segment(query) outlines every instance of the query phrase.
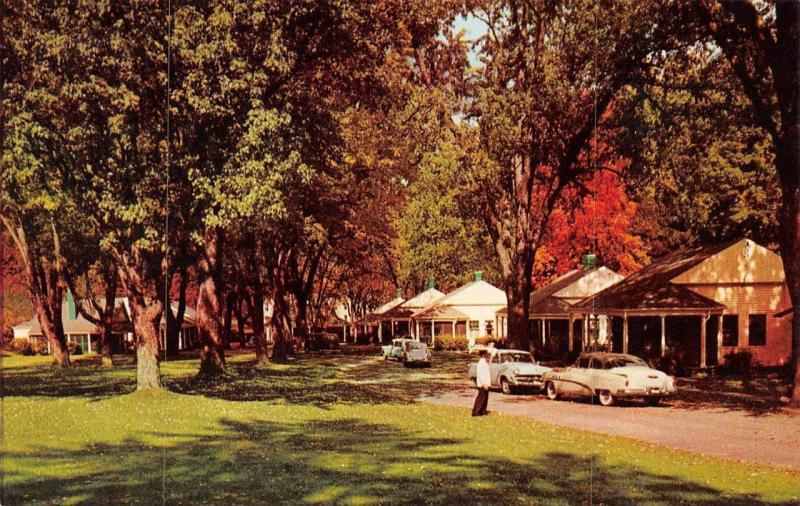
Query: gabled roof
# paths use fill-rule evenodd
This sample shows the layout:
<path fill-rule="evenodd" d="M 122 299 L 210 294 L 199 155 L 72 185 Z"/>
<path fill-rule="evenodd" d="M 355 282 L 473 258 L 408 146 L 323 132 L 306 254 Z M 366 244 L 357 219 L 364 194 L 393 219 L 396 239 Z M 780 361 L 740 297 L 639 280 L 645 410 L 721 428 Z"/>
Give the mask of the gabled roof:
<path fill-rule="evenodd" d="M 580 310 L 604 311 L 623 310 L 719 310 L 725 306 L 671 281 L 673 279 L 736 243 L 726 243 L 676 252 L 663 257 L 617 283 L 580 302 L 573 307 Z"/>
<path fill-rule="evenodd" d="M 383 315 L 387 312 L 393 309 L 401 304 L 406 301 L 401 297 L 397 297 L 382 305 L 372 312 L 366 315 L 361 319 L 360 323 L 367 323 L 377 321 L 383 319 Z"/>
<path fill-rule="evenodd" d="M 445 296 L 442 292 L 434 288 L 429 288 L 423 292 L 385 312 L 382 316 L 383 319 L 396 318 L 410 318 L 414 313 L 420 309 L 428 306 Z"/>
<path fill-rule="evenodd" d="M 507 303 L 506 295 L 504 291 L 482 280 L 475 280 L 465 284 L 450 292 L 442 298 L 436 301 L 436 305 L 449 305 L 453 306 L 462 305 L 503 305 Z"/>
<path fill-rule="evenodd" d="M 507 300 L 505 292 L 481 279 L 477 279 L 463 285 L 444 296 L 431 305 L 423 308 L 414 313 L 413 317 L 423 319 L 469 319 L 468 315 L 455 308 L 467 306 L 503 306 L 507 304 Z"/>
<path fill-rule="evenodd" d="M 414 315 L 415 318 L 430 320 L 468 320 L 469 316 L 452 306 L 446 305 L 436 305 L 432 307 L 424 309 L 420 312 Z"/>
<path fill-rule="evenodd" d="M 529 308 L 529 315 L 533 316 L 540 315 L 567 314 L 572 304 L 566 299 L 574 300 L 583 298 L 625 278 L 606 267 L 600 267 L 586 270 L 575 269 L 564 274 L 533 292 L 530 297 Z M 507 314 L 507 308 L 500 309 L 497 314 Z"/>

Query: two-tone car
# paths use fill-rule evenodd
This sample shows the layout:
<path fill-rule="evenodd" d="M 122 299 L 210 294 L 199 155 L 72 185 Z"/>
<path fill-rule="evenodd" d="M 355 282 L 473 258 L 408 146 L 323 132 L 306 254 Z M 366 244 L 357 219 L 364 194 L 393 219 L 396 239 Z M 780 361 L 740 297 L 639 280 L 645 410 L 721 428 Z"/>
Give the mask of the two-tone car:
<path fill-rule="evenodd" d="M 524 388 L 539 389 L 543 388 L 543 375 L 551 369 L 536 363 L 531 354 L 525 351 L 509 349 L 497 349 L 487 357 L 490 371 L 491 387 L 499 387 L 504 394 L 511 394 L 516 390 Z M 468 365 L 468 377 L 474 384 L 477 379 L 477 362 Z"/>
<path fill-rule="evenodd" d="M 544 375 L 545 390 L 548 398 L 554 400 L 561 396 L 596 397 L 601 405 L 610 406 L 618 399 L 640 398 L 652 405 L 658 404 L 664 397 L 674 394 L 675 390 L 674 378 L 661 371 L 649 367 L 645 361 L 638 357 L 628 354 L 593 352 L 580 354 L 573 366 L 553 369 Z"/>
<path fill-rule="evenodd" d="M 413 340 L 408 340 L 403 345 L 403 349 L 400 360 L 405 367 L 417 366 L 430 367 L 431 365 L 431 353 L 426 343 Z"/>
<path fill-rule="evenodd" d="M 389 345 L 382 346 L 382 356 L 384 360 L 401 360 L 405 347 L 405 343 L 412 340 L 412 339 L 405 337 L 392 339 Z"/>

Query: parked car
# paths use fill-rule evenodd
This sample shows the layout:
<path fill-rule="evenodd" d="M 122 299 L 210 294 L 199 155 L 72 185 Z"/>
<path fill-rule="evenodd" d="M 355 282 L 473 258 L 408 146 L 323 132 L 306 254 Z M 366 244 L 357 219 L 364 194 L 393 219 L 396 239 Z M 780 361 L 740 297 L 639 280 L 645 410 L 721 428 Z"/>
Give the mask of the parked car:
<path fill-rule="evenodd" d="M 404 350 L 404 343 L 413 340 L 407 337 L 403 337 L 401 338 L 396 338 L 392 340 L 391 344 L 382 346 L 382 355 L 384 360 L 388 360 L 390 359 L 397 360 L 401 360 Z"/>
<path fill-rule="evenodd" d="M 505 350 L 498 349 L 488 357 L 491 381 L 491 387 L 499 387 L 504 394 L 511 394 L 514 390 L 525 387 L 539 389 L 543 388 L 543 375 L 551 368 L 537 364 L 529 352 L 511 349 Z M 476 382 L 477 376 L 477 362 L 469 364 L 468 371 L 468 377 L 471 381 Z"/>
<path fill-rule="evenodd" d="M 614 353 L 595 352 L 580 354 L 573 366 L 553 369 L 544 375 L 545 389 L 548 398 L 554 400 L 560 396 L 596 396 L 602 406 L 611 406 L 617 398 L 642 398 L 651 405 L 656 405 L 665 397 L 675 392 L 674 378 L 661 371 L 649 367 L 643 359 L 632 355 Z"/>
<path fill-rule="evenodd" d="M 431 366 L 431 353 L 426 343 L 410 340 L 404 343 L 402 355 L 400 359 L 405 367 L 408 367 L 414 365 Z"/>
<path fill-rule="evenodd" d="M 305 350 L 310 351 L 333 350 L 338 349 L 339 345 L 339 337 L 335 334 L 327 332 L 317 332 L 315 333 L 309 333 L 305 340 Z"/>

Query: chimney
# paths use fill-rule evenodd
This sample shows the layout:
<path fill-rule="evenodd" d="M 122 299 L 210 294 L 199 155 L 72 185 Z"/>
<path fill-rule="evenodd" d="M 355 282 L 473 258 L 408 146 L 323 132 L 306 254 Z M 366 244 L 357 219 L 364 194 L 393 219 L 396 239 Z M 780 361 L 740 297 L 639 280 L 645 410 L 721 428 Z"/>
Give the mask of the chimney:
<path fill-rule="evenodd" d="M 396 298 L 402 298 L 402 290 L 401 288 L 397 288 L 396 294 Z"/>
<path fill-rule="evenodd" d="M 477 271 L 474 271 L 474 280 L 477 281 L 481 281 L 483 272 L 479 270 L 475 270 Z"/>
<path fill-rule="evenodd" d="M 77 310 L 74 298 L 70 290 L 67 289 L 66 297 L 67 313 L 67 320 L 75 320 L 77 317 Z"/>
<path fill-rule="evenodd" d="M 428 281 L 428 289 L 434 289 L 435 287 L 435 280 L 434 276 L 429 276 Z"/>
<path fill-rule="evenodd" d="M 582 256 L 581 263 L 584 270 L 588 270 L 596 268 L 597 264 L 597 259 L 595 254 L 586 254 Z"/>

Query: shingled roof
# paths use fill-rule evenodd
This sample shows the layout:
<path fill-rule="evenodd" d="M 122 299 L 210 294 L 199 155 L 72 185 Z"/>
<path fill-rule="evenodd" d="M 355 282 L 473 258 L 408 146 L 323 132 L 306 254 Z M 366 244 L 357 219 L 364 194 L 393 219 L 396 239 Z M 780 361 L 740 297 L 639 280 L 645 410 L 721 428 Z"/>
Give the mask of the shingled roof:
<path fill-rule="evenodd" d="M 597 269 L 580 270 L 576 269 L 568 272 L 557 278 L 553 281 L 531 293 L 529 305 L 529 315 L 556 314 L 564 314 L 568 312 L 571 306 L 569 303 L 562 300 L 554 295 L 565 288 L 577 282 L 581 279 L 592 273 L 597 271 Z M 497 312 L 500 314 L 507 314 L 508 310 L 506 307 Z"/>
<path fill-rule="evenodd" d="M 678 284 L 672 283 L 673 279 L 736 243 L 725 243 L 672 253 L 654 262 L 619 282 L 576 304 L 573 308 L 579 310 L 598 312 L 633 310 L 653 311 L 658 310 L 723 310 L 723 305 Z"/>
<path fill-rule="evenodd" d="M 423 292 L 385 312 L 382 316 L 382 320 L 391 319 L 407 319 L 412 317 L 412 315 L 420 309 L 426 307 L 442 298 L 445 294 L 434 288 L 429 288 Z"/>

